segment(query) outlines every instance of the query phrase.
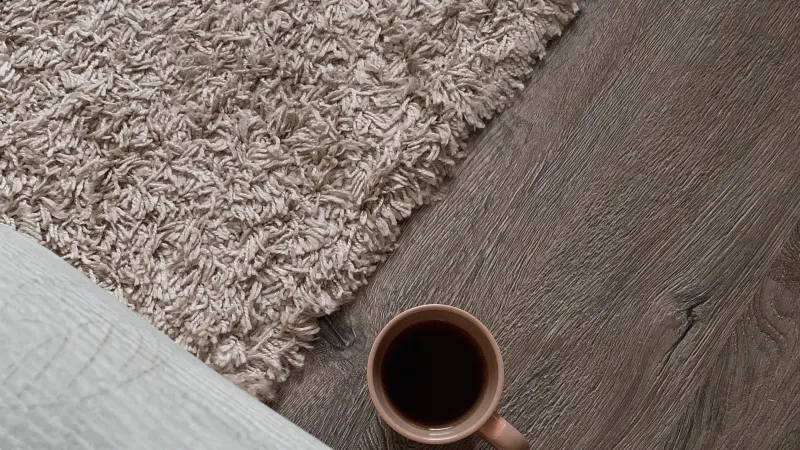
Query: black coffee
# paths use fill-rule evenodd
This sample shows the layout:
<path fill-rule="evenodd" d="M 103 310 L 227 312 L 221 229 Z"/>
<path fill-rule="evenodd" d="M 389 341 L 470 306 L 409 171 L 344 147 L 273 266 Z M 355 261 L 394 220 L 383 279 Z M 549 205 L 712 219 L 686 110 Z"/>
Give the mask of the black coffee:
<path fill-rule="evenodd" d="M 426 321 L 414 325 L 402 331 L 388 346 L 381 368 L 382 383 L 389 399 L 398 411 L 408 419 L 426 427 L 441 427 L 452 423 L 467 413 L 478 400 L 486 382 L 486 368 L 479 349 L 473 339 L 458 327 L 442 321 Z"/>

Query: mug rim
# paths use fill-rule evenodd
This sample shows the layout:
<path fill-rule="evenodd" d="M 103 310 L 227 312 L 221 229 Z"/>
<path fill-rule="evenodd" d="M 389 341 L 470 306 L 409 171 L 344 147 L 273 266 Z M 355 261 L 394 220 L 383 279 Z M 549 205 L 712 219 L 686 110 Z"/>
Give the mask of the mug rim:
<path fill-rule="evenodd" d="M 500 349 L 490 330 L 479 320 L 471 314 L 459 308 L 442 304 L 427 304 L 410 308 L 396 315 L 384 325 L 374 340 L 369 354 L 367 366 L 367 379 L 370 398 L 379 415 L 384 422 L 397 432 L 407 438 L 425 444 L 443 444 L 455 442 L 477 432 L 496 412 L 500 399 L 504 382 L 504 368 Z M 413 433 L 396 425 L 383 406 L 377 400 L 377 393 L 374 380 L 375 376 L 375 359 L 377 351 L 388 332 L 399 322 L 407 317 L 423 311 L 437 311 L 443 311 L 456 314 L 466 319 L 476 326 L 488 341 L 491 346 L 497 361 L 497 385 L 489 406 L 470 426 L 460 432 L 448 437 L 434 439 Z"/>

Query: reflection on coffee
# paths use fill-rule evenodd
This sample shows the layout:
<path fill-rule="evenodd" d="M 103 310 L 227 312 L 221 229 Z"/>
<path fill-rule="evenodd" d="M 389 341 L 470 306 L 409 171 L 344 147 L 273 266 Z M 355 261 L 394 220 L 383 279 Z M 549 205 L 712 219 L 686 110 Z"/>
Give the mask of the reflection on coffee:
<path fill-rule="evenodd" d="M 382 384 L 389 399 L 399 413 L 422 427 L 439 428 L 454 424 L 475 405 L 484 389 L 487 369 L 479 348 L 472 338 L 458 327 L 446 322 L 433 320 L 418 323 L 402 331 L 388 346 L 381 367 Z"/>

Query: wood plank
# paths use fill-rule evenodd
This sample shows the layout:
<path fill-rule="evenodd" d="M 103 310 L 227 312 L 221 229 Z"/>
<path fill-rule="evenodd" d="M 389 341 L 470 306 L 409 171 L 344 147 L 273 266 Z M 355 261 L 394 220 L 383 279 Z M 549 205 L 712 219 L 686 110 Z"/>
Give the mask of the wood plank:
<path fill-rule="evenodd" d="M 729 448 L 759 442 L 762 449 L 796 442 L 800 425 L 781 389 L 798 369 L 791 313 L 781 313 L 780 352 L 765 356 L 775 367 L 775 386 L 765 372 L 728 373 L 734 367 L 758 366 L 760 323 L 777 320 L 774 313 L 756 313 L 768 305 L 788 309 L 792 300 L 766 281 L 800 214 L 800 73 L 800 7 L 792 3 L 773 3 L 756 0 L 667 2 L 610 0 L 591 3 L 542 64 L 522 97 L 471 144 L 470 155 L 438 203 L 412 218 L 396 252 L 338 320 L 349 323 L 358 333 L 352 345 L 337 351 L 323 343 L 310 357 L 303 377 L 295 377 L 283 391 L 277 410 L 335 448 L 415 448 L 382 425 L 369 402 L 363 369 L 372 339 L 394 314 L 415 305 L 438 302 L 455 305 L 474 313 L 494 331 L 506 358 L 507 380 L 501 411 L 539 448 Z M 719 413 L 728 406 L 711 397 L 729 398 L 739 409 Z M 451 448 L 483 447 L 475 439 Z M 760 427 L 758 435 L 740 439 L 752 427 Z M 781 401 L 780 408 L 770 408 L 771 400 Z"/>
<path fill-rule="evenodd" d="M 673 431 L 677 445 L 671 448 L 759 448 L 794 449 L 800 448 L 800 227 L 798 227 L 761 283 L 755 287 L 742 314 L 718 355 L 709 362 L 708 370 L 696 378 L 700 386 L 692 405 L 677 423 Z"/>

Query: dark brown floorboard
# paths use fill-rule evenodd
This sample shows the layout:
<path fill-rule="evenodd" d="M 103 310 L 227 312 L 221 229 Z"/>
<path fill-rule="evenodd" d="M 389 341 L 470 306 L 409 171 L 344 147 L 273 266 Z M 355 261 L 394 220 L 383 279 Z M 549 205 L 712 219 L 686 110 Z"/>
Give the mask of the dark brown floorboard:
<path fill-rule="evenodd" d="M 439 202 L 414 216 L 396 250 L 355 302 L 336 317 L 357 331 L 353 345 L 340 350 L 323 341 L 308 357 L 306 368 L 283 389 L 277 410 L 334 448 L 417 448 L 382 425 L 369 401 L 364 367 L 372 339 L 391 316 L 412 306 L 435 302 L 455 305 L 476 314 L 495 333 L 505 358 L 508 374 L 500 411 L 528 437 L 534 448 L 557 449 L 800 448 L 800 237 L 795 230 L 800 214 L 800 3 L 787 1 L 722 0 L 605 0 L 588 3 L 582 16 L 555 45 L 516 104 L 499 116 L 471 145 L 471 153 Z M 450 448 L 485 448 L 476 438 Z"/>

